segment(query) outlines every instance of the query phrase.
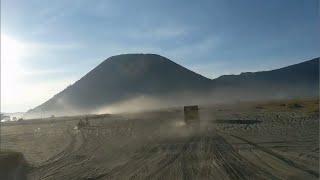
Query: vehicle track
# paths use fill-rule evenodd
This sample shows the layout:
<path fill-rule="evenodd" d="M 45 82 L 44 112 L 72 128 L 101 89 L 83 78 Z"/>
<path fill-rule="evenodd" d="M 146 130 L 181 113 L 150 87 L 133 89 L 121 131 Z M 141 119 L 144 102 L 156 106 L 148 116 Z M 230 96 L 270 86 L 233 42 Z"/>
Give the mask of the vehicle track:
<path fill-rule="evenodd" d="M 102 153 L 106 153 L 104 147 L 111 141 L 100 131 L 99 127 L 92 127 L 88 128 L 84 128 L 77 134 L 72 133 L 69 128 L 67 132 L 70 137 L 70 143 L 64 150 L 50 158 L 41 166 L 37 167 L 34 171 L 33 179 L 238 179 L 242 180 L 247 179 L 282 179 L 272 171 L 278 170 L 273 167 L 267 167 L 263 165 L 258 165 L 241 155 L 233 147 L 225 138 L 228 136 L 241 140 L 245 145 L 252 146 L 278 159 L 292 167 L 299 169 L 315 177 L 319 177 L 318 173 L 301 166 L 290 160 L 266 148 L 249 141 L 239 136 L 223 133 L 215 129 L 208 130 L 207 132 L 189 134 L 189 136 L 183 136 L 179 137 L 171 136 L 164 138 L 159 137 L 151 141 L 145 142 L 143 147 L 137 150 L 131 158 L 119 165 L 112 165 L 104 162 L 96 163 L 99 158 L 109 159 Z M 62 170 L 67 168 L 68 171 Z"/>
<path fill-rule="evenodd" d="M 51 164 L 60 159 L 64 157 L 69 153 L 70 153 L 70 150 L 72 150 L 75 144 L 75 139 L 74 135 L 69 131 L 71 130 L 67 130 L 67 133 L 65 133 L 69 136 L 70 142 L 63 150 L 55 155 L 54 155 L 39 165 L 37 168 L 44 167 Z"/>
<path fill-rule="evenodd" d="M 229 135 L 235 138 L 245 142 L 268 154 L 276 158 L 290 166 L 296 168 L 305 172 L 315 177 L 315 178 L 319 178 L 319 173 L 312 170 L 302 165 L 298 164 L 291 160 L 271 150 L 262 146 L 259 146 L 259 145 L 241 137 L 233 135 Z"/>
<path fill-rule="evenodd" d="M 257 167 L 238 154 L 226 140 L 221 136 L 217 134 L 212 135 L 196 135 L 186 139 L 184 143 L 167 143 L 164 148 L 159 145 L 155 144 L 141 150 L 125 164 L 115 167 L 111 171 L 97 175 L 97 176 L 90 179 L 169 179 L 225 179 L 226 176 L 229 179 L 277 179 L 276 177 L 261 168 Z"/>
<path fill-rule="evenodd" d="M 81 131 L 81 137 L 78 136 L 78 134 L 74 134 L 69 127 L 66 132 L 66 134 L 68 134 L 70 141 L 70 143 L 59 153 L 53 156 L 47 160 L 39 166 L 33 168 L 29 175 L 32 177 L 37 177 L 37 179 L 45 179 L 56 174 L 58 170 L 71 164 L 77 162 L 72 156 L 76 154 L 79 150 L 86 146 L 87 140 L 86 140 Z M 78 147 L 75 144 L 80 143 Z M 80 142 L 79 143 L 79 138 L 81 138 Z"/>

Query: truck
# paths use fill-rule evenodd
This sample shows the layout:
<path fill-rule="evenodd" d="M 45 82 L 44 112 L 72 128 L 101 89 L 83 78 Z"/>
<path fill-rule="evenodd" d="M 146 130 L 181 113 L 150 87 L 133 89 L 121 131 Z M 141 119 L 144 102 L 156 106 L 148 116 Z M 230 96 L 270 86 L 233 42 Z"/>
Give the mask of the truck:
<path fill-rule="evenodd" d="M 199 108 L 197 105 L 194 105 L 190 106 L 184 106 L 184 120 L 187 126 L 188 125 L 194 126 L 198 126 L 200 125 Z"/>

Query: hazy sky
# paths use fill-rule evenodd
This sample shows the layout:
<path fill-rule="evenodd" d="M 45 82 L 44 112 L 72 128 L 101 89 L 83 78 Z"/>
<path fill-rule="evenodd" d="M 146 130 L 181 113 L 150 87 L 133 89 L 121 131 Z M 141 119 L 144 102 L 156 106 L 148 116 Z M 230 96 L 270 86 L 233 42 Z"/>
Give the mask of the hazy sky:
<path fill-rule="evenodd" d="M 1 0 L 1 112 L 25 111 L 42 103 L 81 77 L 109 56 L 124 53 L 155 53 L 165 56 L 178 63 L 194 71 L 210 78 L 214 78 L 224 74 L 237 74 L 244 71 L 255 71 L 272 69 L 296 63 L 319 56 L 319 30 L 318 0 L 201 0 L 194 1 L 180 0 L 75 0 Z"/>

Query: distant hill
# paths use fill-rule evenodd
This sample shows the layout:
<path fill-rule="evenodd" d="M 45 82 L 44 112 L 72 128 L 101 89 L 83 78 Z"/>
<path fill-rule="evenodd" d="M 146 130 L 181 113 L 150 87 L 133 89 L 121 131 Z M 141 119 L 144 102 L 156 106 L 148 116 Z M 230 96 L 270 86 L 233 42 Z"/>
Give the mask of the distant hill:
<path fill-rule="evenodd" d="M 144 97 L 156 99 L 165 102 L 165 106 L 179 103 L 206 103 L 222 101 L 245 100 L 279 98 L 312 97 L 318 96 L 319 88 L 319 58 L 308 61 L 276 70 L 252 73 L 243 73 L 239 75 L 232 75 L 222 76 L 216 79 L 212 80 L 195 73 L 183 67 L 164 57 L 154 54 L 125 54 L 123 55 L 113 56 L 104 61 L 99 65 L 79 80 L 41 105 L 29 111 L 26 115 L 37 115 L 45 113 L 48 117 L 52 114 L 58 115 L 96 113 L 96 110 L 106 106 L 123 102 L 131 100 L 137 97 L 144 99 Z M 142 110 L 144 105 L 136 102 L 133 106 L 141 106 Z"/>
<path fill-rule="evenodd" d="M 274 70 L 269 71 L 255 72 L 250 72 L 242 73 L 239 75 L 225 75 L 213 80 L 214 86 L 215 84 L 217 95 L 222 91 L 223 94 L 229 94 L 229 98 L 232 97 L 239 99 L 258 99 L 299 98 L 317 97 L 319 94 L 319 57 L 314 59 L 297 64 Z"/>

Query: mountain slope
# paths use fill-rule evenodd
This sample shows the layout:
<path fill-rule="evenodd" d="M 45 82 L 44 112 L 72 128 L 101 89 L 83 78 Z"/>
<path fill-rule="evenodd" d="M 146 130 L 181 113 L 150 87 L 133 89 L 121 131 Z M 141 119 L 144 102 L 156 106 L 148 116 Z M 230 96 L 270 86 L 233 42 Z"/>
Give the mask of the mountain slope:
<path fill-rule="evenodd" d="M 312 83 L 318 80 L 320 76 L 316 76 L 319 74 L 319 58 L 314 59 L 297 64 L 278 69 L 269 71 L 265 71 L 252 73 L 253 72 L 242 73 L 239 75 L 228 75 L 222 76 L 214 80 L 218 83 L 232 84 L 253 83 L 259 83 L 264 82 L 276 83 L 283 84 L 281 83 L 289 84 L 293 81 L 304 83 Z"/>
<path fill-rule="evenodd" d="M 217 92 L 221 91 L 228 92 L 233 96 L 237 96 L 237 98 L 252 99 L 259 98 L 257 99 L 266 98 L 282 98 L 313 97 L 318 96 L 319 90 L 319 58 L 314 58 L 314 59 L 297 64 L 274 70 L 269 71 L 240 73 L 240 75 L 225 75 L 213 80 L 215 85 Z"/>
<path fill-rule="evenodd" d="M 167 100 L 164 106 L 169 106 L 174 104 L 203 103 L 214 103 L 220 101 L 249 100 L 264 99 L 307 97 L 317 97 L 319 92 L 319 58 L 294 65 L 270 71 L 257 72 L 253 73 L 243 73 L 239 75 L 226 75 L 213 80 L 208 79 L 185 68 L 164 57 L 153 54 L 127 54 L 110 57 L 79 80 L 41 105 L 29 111 L 27 114 L 39 115 L 44 113 L 48 116 L 52 114 L 59 115 L 64 115 L 93 113 L 105 106 L 127 101 L 134 98 L 141 97 L 151 97 L 162 100 Z M 140 106 L 143 110 L 143 104 L 138 102 L 134 103 L 130 102 L 135 106 Z"/>

